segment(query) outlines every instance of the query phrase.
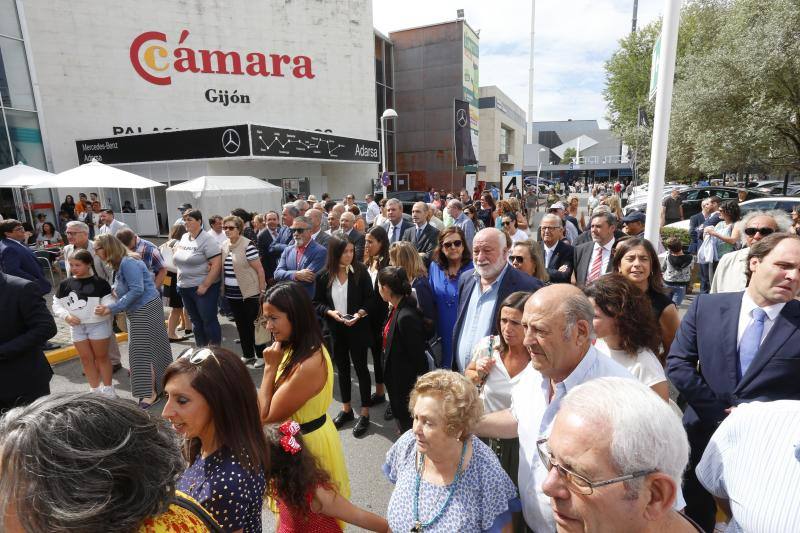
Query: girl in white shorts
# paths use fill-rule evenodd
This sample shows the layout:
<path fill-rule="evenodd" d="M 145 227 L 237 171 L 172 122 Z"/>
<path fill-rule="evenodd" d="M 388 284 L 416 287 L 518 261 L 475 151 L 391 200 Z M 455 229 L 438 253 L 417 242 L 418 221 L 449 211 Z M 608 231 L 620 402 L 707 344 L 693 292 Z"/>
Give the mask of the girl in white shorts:
<path fill-rule="evenodd" d="M 112 366 L 108 356 L 108 349 L 110 338 L 113 333 L 110 316 L 102 316 L 94 314 L 95 307 L 101 303 L 105 305 L 114 301 L 110 285 L 95 275 L 93 269 L 93 256 L 86 250 L 79 250 L 69 258 L 71 276 L 61 283 L 53 298 L 53 313 L 70 325 L 72 341 L 80 356 L 81 362 L 92 392 L 98 392 L 113 397 L 117 397 L 112 380 Z"/>

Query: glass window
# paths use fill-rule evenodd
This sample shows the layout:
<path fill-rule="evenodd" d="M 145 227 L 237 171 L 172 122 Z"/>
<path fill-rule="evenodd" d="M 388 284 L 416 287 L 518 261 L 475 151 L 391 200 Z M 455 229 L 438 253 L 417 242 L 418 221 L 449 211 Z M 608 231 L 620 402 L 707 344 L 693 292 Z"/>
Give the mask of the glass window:
<path fill-rule="evenodd" d="M 122 207 L 120 207 L 120 212 L 125 212 L 129 209 L 125 205 L 130 206 L 130 212 L 135 212 L 136 206 L 133 190 L 129 189 L 119 189 L 119 194 L 121 198 L 122 202 Z"/>
<path fill-rule="evenodd" d="M 388 43 L 385 43 L 385 76 L 386 82 L 385 84 L 389 87 L 393 87 L 393 46 Z"/>
<path fill-rule="evenodd" d="M 42 169 L 47 169 L 44 153 L 41 134 L 36 113 L 34 112 L 5 109 L 5 116 L 8 126 L 15 162 L 22 162 L 27 165 Z M 0 133 L 0 145 L 5 145 L 5 128 Z"/>
<path fill-rule="evenodd" d="M 384 63 L 383 59 L 383 40 L 376 36 L 375 37 L 375 61 L 376 81 L 380 83 L 384 83 L 384 78 L 383 67 Z"/>
<path fill-rule="evenodd" d="M 14 164 L 14 161 L 12 161 L 10 148 L 8 143 L 8 139 L 6 131 L 6 126 L 4 114 L 0 112 L 0 168 L 5 168 Z"/>
<path fill-rule="evenodd" d="M 508 149 L 508 131 L 504 128 L 500 127 L 500 154 L 507 154 L 508 152 L 507 147 Z"/>
<path fill-rule="evenodd" d="M 22 37 L 18 20 L 18 16 L 15 4 L 15 0 L 0 0 L 0 34 L 20 38 Z"/>
<path fill-rule="evenodd" d="M 153 210 L 151 192 L 149 188 L 144 189 L 135 189 L 136 197 L 136 210 Z"/>
<path fill-rule="evenodd" d="M 0 36 L 0 95 L 3 99 L 3 104 L 8 107 L 26 110 L 35 110 L 33 94 L 23 42 Z"/>

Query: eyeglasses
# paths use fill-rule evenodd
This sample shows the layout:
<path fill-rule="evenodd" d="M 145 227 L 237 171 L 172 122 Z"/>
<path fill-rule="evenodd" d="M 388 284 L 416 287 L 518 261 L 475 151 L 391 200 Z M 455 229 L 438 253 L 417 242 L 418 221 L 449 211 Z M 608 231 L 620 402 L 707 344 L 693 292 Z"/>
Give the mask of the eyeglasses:
<path fill-rule="evenodd" d="M 223 226 L 223 230 L 228 230 L 233 231 L 231 230 L 236 230 L 239 229 L 235 226 Z"/>
<path fill-rule="evenodd" d="M 306 231 L 308 229 L 306 228 L 290 228 L 292 233 L 302 233 Z"/>
<path fill-rule="evenodd" d="M 520 262 L 518 263 L 523 263 L 525 259 L 523 256 L 519 256 L 511 255 L 509 256 L 509 260 L 511 263 Z"/>
<path fill-rule="evenodd" d="M 559 230 L 562 228 L 559 226 L 540 226 L 540 229 L 542 232 L 547 231 L 554 231 Z"/>
<path fill-rule="evenodd" d="M 442 243 L 442 247 L 446 249 L 462 247 L 463 243 L 461 240 L 452 240 L 454 241 L 444 242 Z"/>
<path fill-rule="evenodd" d="M 205 360 L 211 357 L 219 364 L 219 361 L 211 349 L 207 348 L 203 348 L 194 353 L 196 348 L 186 348 L 178 357 L 178 359 L 187 358 L 192 365 L 201 365 Z"/>
<path fill-rule="evenodd" d="M 555 467 L 560 477 L 566 481 L 569 488 L 575 492 L 585 495 L 591 495 L 596 488 L 645 476 L 657 471 L 657 469 L 651 469 L 632 473 L 603 481 L 593 482 L 584 477 L 569 470 L 563 466 L 554 462 L 551 453 L 545 448 L 548 438 L 537 440 L 537 449 L 540 459 L 548 472 Z"/>
<path fill-rule="evenodd" d="M 758 228 L 751 227 L 744 230 L 746 235 L 752 237 L 759 233 L 760 233 L 763 238 L 775 232 L 775 230 L 771 228 L 766 227 Z"/>
<path fill-rule="evenodd" d="M 504 226 L 508 226 L 512 225 L 512 222 L 510 221 L 503 221 L 502 224 Z"/>

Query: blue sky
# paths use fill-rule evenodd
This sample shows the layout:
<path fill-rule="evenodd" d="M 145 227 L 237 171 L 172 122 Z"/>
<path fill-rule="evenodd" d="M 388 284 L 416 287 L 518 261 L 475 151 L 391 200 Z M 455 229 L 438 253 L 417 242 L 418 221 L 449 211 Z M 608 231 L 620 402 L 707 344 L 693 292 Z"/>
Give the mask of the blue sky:
<path fill-rule="evenodd" d="M 597 119 L 605 127 L 606 106 L 602 93 L 605 77 L 603 65 L 617 47 L 618 40 L 630 32 L 633 0 L 536 0 L 533 120 Z M 512 0 L 373 0 L 373 22 L 378 30 L 388 35 L 391 31 L 456 19 L 456 9 L 464 9 L 467 22 L 480 33 L 480 85 L 496 85 L 527 113 L 530 34 L 530 0 Z M 638 0 L 638 28 L 661 16 L 664 0 Z"/>

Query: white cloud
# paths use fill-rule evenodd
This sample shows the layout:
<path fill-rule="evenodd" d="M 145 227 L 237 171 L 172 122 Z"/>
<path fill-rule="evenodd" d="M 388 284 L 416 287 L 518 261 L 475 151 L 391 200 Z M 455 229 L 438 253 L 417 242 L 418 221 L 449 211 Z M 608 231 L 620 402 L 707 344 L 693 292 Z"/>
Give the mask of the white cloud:
<path fill-rule="evenodd" d="M 598 119 L 605 126 L 606 103 L 602 95 L 604 84 L 604 63 L 616 49 L 618 40 L 630 32 L 633 0 L 538 0 L 536 7 L 534 70 L 534 120 Z M 373 0 L 374 26 L 385 35 L 396 30 L 454 20 L 457 9 L 464 8 L 466 21 L 480 33 L 480 86 L 496 85 L 527 113 L 530 33 L 530 2 L 523 0 L 403 0 Z M 638 28 L 659 17 L 663 4 L 662 0 L 638 0 Z"/>

